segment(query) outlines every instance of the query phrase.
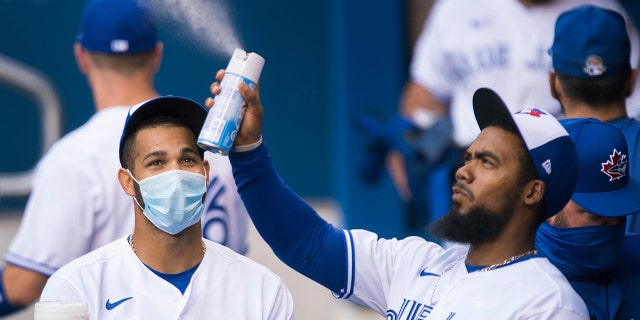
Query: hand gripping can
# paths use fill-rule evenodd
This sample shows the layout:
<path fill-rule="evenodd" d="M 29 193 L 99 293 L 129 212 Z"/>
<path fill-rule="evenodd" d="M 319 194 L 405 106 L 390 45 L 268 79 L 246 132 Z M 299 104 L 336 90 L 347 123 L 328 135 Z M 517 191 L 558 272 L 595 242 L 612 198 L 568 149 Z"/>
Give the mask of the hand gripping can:
<path fill-rule="evenodd" d="M 221 92 L 215 98 L 214 106 L 210 110 L 204 123 L 197 140 L 197 145 L 206 150 L 224 155 L 228 155 L 232 147 L 241 123 L 244 113 L 243 106 L 245 102 L 240 94 L 239 89 L 240 82 L 245 82 L 250 88 L 255 88 L 260 76 L 265 61 L 263 57 L 255 53 L 247 53 L 240 49 L 235 49 L 226 69 L 224 77 L 221 82 Z"/>

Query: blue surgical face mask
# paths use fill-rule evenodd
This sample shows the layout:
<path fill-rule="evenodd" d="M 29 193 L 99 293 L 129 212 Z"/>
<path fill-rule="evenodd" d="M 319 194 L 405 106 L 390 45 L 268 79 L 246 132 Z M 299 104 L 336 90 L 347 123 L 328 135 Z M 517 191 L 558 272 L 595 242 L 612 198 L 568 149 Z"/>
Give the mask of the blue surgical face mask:
<path fill-rule="evenodd" d="M 564 228 L 553 226 L 545 221 L 538 229 L 536 237 L 536 249 L 545 255 L 568 279 L 585 279 L 599 274 L 612 268 L 617 263 L 625 232 L 625 223 L 610 225 Z"/>
<path fill-rule="evenodd" d="M 174 235 L 193 225 L 199 221 L 204 210 L 203 197 L 206 191 L 206 176 L 182 170 L 173 170 L 146 178 L 140 181 L 136 180 L 129 170 L 129 173 L 133 180 L 138 183 L 145 208 L 142 207 L 134 196 L 134 199 L 145 215 L 156 227 L 165 232 Z"/>

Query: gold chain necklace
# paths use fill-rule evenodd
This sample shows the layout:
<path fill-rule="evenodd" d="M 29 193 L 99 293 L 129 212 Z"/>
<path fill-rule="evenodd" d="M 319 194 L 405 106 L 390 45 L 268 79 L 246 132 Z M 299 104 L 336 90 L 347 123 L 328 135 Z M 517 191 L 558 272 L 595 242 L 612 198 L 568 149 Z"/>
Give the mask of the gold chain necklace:
<path fill-rule="evenodd" d="M 535 249 L 526 252 L 522 254 L 510 257 L 510 258 L 505 260 L 501 263 L 492 265 L 479 270 L 479 272 L 484 272 L 496 269 L 497 268 L 507 265 L 517 260 L 525 257 L 530 255 L 534 255 L 538 253 Z"/>
<path fill-rule="evenodd" d="M 132 250 L 135 252 L 135 249 L 133 241 L 133 234 L 131 234 L 129 240 L 129 244 Z M 205 241 L 201 239 L 202 243 L 202 251 L 203 255 L 205 254 L 206 250 L 206 246 L 204 242 Z"/>
<path fill-rule="evenodd" d="M 527 256 L 534 255 L 538 253 L 535 249 L 526 252 L 522 254 L 513 256 L 507 259 L 500 263 L 488 266 L 478 271 L 479 272 L 484 272 L 492 270 L 510 264 L 519 259 L 523 258 Z M 439 300 L 434 301 L 434 297 L 439 283 L 441 278 L 449 271 L 453 269 L 458 263 L 466 258 L 466 254 L 462 256 L 452 264 L 447 267 L 443 271 L 441 275 L 436 281 L 430 300 L 431 306 L 433 307 L 438 304 Z"/>

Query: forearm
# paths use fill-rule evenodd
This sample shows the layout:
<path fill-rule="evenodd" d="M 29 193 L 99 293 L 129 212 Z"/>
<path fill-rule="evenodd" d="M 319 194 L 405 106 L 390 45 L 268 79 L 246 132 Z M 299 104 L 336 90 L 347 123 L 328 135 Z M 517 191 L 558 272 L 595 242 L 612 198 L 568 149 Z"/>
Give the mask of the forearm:
<path fill-rule="evenodd" d="M 264 144 L 254 150 L 240 153 L 232 153 L 230 157 L 238 190 L 253 222 L 260 234 L 280 259 L 294 269 L 335 292 L 343 289 L 345 278 L 345 242 L 343 230 L 334 227 L 324 220 L 302 199 L 286 185 L 278 175 L 273 166 L 266 146 Z"/>
<path fill-rule="evenodd" d="M 0 317 L 8 315 L 20 310 L 34 302 L 38 298 L 46 280 L 46 276 L 28 270 L 22 269 L 13 265 L 7 265 L 5 268 L 0 270 Z"/>
<path fill-rule="evenodd" d="M 421 118 L 428 116 L 435 118 L 430 120 L 434 121 L 438 118 L 445 116 L 448 112 L 448 106 L 431 94 L 431 92 L 412 81 L 408 81 L 405 85 L 400 101 L 400 114 L 409 119 L 419 122 L 429 122 Z M 421 117 L 418 110 L 422 110 L 423 114 Z M 422 127 L 420 123 L 415 124 Z"/>

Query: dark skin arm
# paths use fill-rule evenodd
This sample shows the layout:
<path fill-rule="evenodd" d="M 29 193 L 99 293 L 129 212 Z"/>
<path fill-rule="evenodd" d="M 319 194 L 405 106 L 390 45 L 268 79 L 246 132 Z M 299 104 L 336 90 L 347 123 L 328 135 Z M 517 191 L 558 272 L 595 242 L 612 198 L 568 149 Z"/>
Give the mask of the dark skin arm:
<path fill-rule="evenodd" d="M 48 277 L 40 273 L 25 269 L 9 263 L 4 269 L 2 282 L 4 286 L 5 294 L 10 304 L 16 307 L 25 307 L 35 302 L 39 297 L 44 287 Z"/>

